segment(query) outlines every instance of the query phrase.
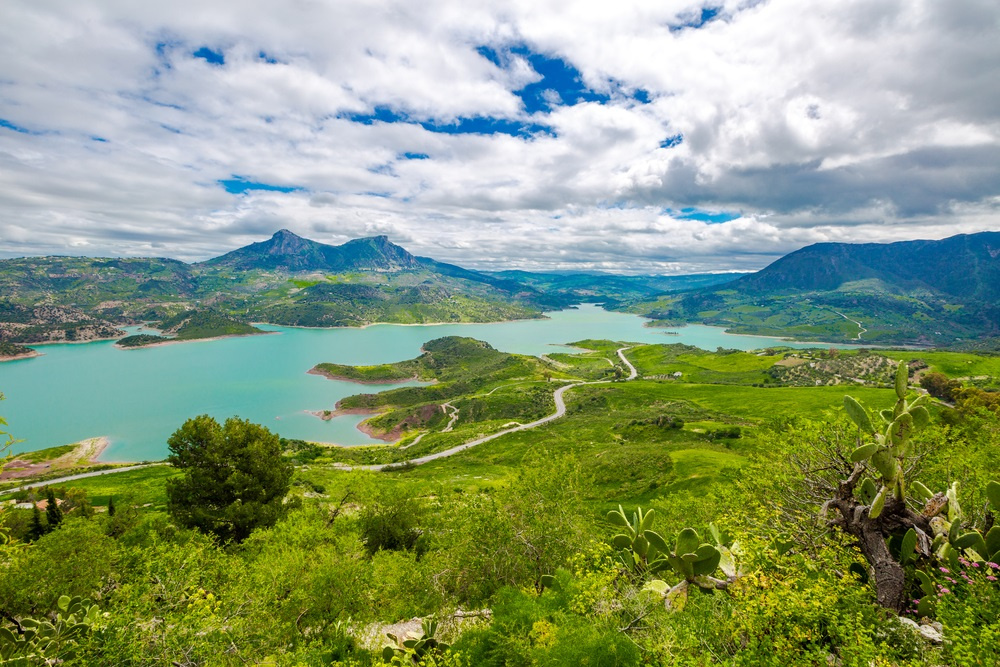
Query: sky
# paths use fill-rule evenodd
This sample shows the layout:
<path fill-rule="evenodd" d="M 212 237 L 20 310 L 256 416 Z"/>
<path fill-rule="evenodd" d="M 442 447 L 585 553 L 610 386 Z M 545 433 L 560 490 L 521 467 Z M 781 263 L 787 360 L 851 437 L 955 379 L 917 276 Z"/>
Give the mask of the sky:
<path fill-rule="evenodd" d="M 29 255 L 164 256 L 195 262 L 268 237 L 281 227 L 326 244 L 382 234 L 418 255 L 480 269 L 568 270 L 668 274 L 755 270 L 800 247 L 818 242 L 887 242 L 1000 229 L 1000 4 L 993 0 L 632 0 L 569 2 L 562 0 L 273 0 L 137 2 L 133 0 L 7 0 L 0 21 L 0 258 Z"/>

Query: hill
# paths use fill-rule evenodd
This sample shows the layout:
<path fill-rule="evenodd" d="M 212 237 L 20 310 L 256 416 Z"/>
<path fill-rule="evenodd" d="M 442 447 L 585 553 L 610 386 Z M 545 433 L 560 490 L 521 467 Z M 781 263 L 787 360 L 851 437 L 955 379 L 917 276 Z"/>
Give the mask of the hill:
<path fill-rule="evenodd" d="M 712 286 L 648 300 L 631 309 L 668 323 L 697 322 L 725 326 L 732 332 L 786 336 L 807 340 L 853 341 L 893 344 L 952 345 L 1000 333 L 1000 232 L 987 232 L 970 235 L 960 235 L 937 241 L 911 241 L 886 244 L 825 243 L 812 245 L 785 256 L 760 271 L 722 286 Z"/>

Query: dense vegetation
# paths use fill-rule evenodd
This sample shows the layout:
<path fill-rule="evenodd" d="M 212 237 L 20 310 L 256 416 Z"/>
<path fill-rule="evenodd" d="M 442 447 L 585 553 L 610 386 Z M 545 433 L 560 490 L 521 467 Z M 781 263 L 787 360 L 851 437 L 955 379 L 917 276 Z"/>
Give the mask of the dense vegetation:
<path fill-rule="evenodd" d="M 0 357 L 17 357 L 31 355 L 34 351 L 32 348 L 6 341 L 0 341 Z"/>
<path fill-rule="evenodd" d="M 664 346 L 634 346 L 624 351 L 641 375 L 624 382 L 616 341 L 581 341 L 587 352 L 539 359 L 505 354 L 472 339 L 446 338 L 428 344 L 419 358 L 373 371 L 354 369 L 358 376 L 417 376 L 438 382 L 353 399 L 400 415 L 422 406 L 439 405 L 435 419 L 414 426 L 396 447 L 337 450 L 283 440 L 284 460 L 296 465 L 279 517 L 236 541 L 210 528 L 184 527 L 189 503 L 168 491 L 190 483 L 189 468 L 160 465 L 54 487 L 63 516 L 55 527 L 39 512 L 40 533 L 32 534 L 32 510 L 6 510 L 4 520 L 15 541 L 3 549 L 0 608 L 12 637 L 27 618 L 84 626 L 50 645 L 51 653 L 78 664 L 197 664 L 364 665 L 384 663 L 438 665 L 993 665 L 1000 659 L 1000 592 L 995 569 L 976 553 L 994 543 L 992 486 L 1000 461 L 999 406 L 914 402 L 921 373 L 934 373 L 991 397 L 993 358 L 909 351 L 897 353 L 770 350 L 758 354 Z M 840 510 L 821 511 L 841 473 L 829 462 L 847 460 L 858 486 L 848 499 L 882 526 L 884 547 L 903 571 L 903 617 L 923 624 L 917 629 L 901 622 L 879 594 L 880 571 L 835 522 Z M 433 462 L 378 471 L 342 470 L 330 462 L 409 458 L 553 408 L 523 400 L 531 390 L 550 400 L 558 380 L 609 382 L 578 386 L 566 393 L 567 417 Z M 921 514 L 914 481 L 942 494 L 928 535 L 936 544 L 911 546 L 889 520 L 904 508 Z M 274 464 L 238 470 L 227 455 L 201 469 L 227 472 L 195 485 L 210 490 L 268 475 Z M 178 440 L 222 444 L 225 426 L 180 427 Z M 783 380 L 776 369 L 804 367 L 816 372 L 821 384 Z M 243 421 L 234 424 L 254 437 L 231 441 L 267 441 L 272 462 L 278 443 Z M 922 426 L 898 436 L 874 426 L 883 418 Z M 862 413 L 843 411 L 845 393 L 859 400 L 872 427 L 856 425 Z M 889 374 L 870 357 L 910 361 Z M 883 493 L 881 518 L 866 479 Z M 18 493 L 19 500 L 42 500 L 46 491 Z M 885 468 L 882 445 L 900 468 Z M 930 598 L 936 603 L 918 610 L 910 601 Z M 887 499 L 902 489 L 903 505 Z"/>

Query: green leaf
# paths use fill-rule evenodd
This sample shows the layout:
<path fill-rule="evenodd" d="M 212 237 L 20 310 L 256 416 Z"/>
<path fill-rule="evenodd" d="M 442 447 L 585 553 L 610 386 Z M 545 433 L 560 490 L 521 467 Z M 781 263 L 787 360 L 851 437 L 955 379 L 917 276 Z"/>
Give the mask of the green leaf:
<path fill-rule="evenodd" d="M 913 492 L 914 497 L 920 502 L 925 502 L 935 495 L 922 483 L 915 480 L 910 484 L 910 488 Z"/>
<path fill-rule="evenodd" d="M 641 535 L 638 535 L 633 542 L 633 548 L 637 554 L 638 553 L 641 558 L 645 559 L 647 555 L 648 551 L 649 544 L 645 538 Z"/>
<path fill-rule="evenodd" d="M 730 550 L 724 546 L 719 545 L 718 549 L 720 553 L 720 560 L 718 566 L 727 577 L 735 577 L 737 574 L 737 568 L 734 556 Z"/>
<path fill-rule="evenodd" d="M 923 570 L 915 570 L 914 573 L 919 582 L 920 587 L 925 595 L 930 595 L 935 592 L 934 585 L 930 577 Z"/>
<path fill-rule="evenodd" d="M 613 525 L 623 527 L 630 526 L 621 508 L 617 511 L 610 511 L 607 515 L 607 521 Z"/>
<path fill-rule="evenodd" d="M 990 554 L 994 554 L 1000 551 L 1000 526 L 993 526 L 986 535 L 984 540 L 986 547 Z"/>
<path fill-rule="evenodd" d="M 383 648 L 382 655 L 383 661 L 390 662 L 393 658 L 395 654 L 395 648 L 387 646 Z"/>
<path fill-rule="evenodd" d="M 874 519 L 880 515 L 883 509 L 886 495 L 887 495 L 887 486 L 882 486 L 872 503 L 869 513 L 869 518 Z"/>
<path fill-rule="evenodd" d="M 877 488 L 874 482 L 869 478 L 865 478 L 859 487 L 858 491 L 858 495 L 861 501 L 865 504 L 871 504 L 877 492 Z"/>
<path fill-rule="evenodd" d="M 929 617 L 934 615 L 936 604 L 936 599 L 932 597 L 924 597 L 919 601 L 917 608 L 917 613 L 921 616 Z"/>
<path fill-rule="evenodd" d="M 908 364 L 904 361 L 900 361 L 898 365 L 895 380 L 895 390 L 896 394 L 899 399 L 904 399 L 908 385 Z"/>
<path fill-rule="evenodd" d="M 913 424 L 916 429 L 921 429 L 927 426 L 930 421 L 930 414 L 926 407 L 920 406 L 913 408 L 911 406 L 910 413 L 913 418 Z"/>
<path fill-rule="evenodd" d="M 720 563 L 722 555 L 720 551 L 715 547 L 706 543 L 700 546 L 697 553 L 699 557 L 697 561 L 693 563 L 693 571 L 696 576 L 712 574 L 718 567 Z"/>
<path fill-rule="evenodd" d="M 692 528 L 684 528 L 679 534 L 676 540 L 676 555 L 681 557 L 682 555 L 696 552 L 700 543 L 700 538 L 697 532 Z"/>
<path fill-rule="evenodd" d="M 849 417 L 865 434 L 872 434 L 874 432 L 868 412 L 858 401 L 849 395 L 845 395 L 844 400 L 844 406 Z"/>
<path fill-rule="evenodd" d="M 891 481 L 895 478 L 896 468 L 896 462 L 891 455 L 888 449 L 881 448 L 873 454 L 871 458 L 871 463 L 885 480 Z"/>
<path fill-rule="evenodd" d="M 855 463 L 866 460 L 874 454 L 878 450 L 879 446 L 873 442 L 868 444 L 862 445 L 853 451 L 850 456 L 850 460 Z"/>
<path fill-rule="evenodd" d="M 708 526 L 710 535 L 711 535 L 715 543 L 715 544 L 719 545 L 723 544 L 723 539 L 719 530 L 716 525 L 711 521 Z"/>
<path fill-rule="evenodd" d="M 904 444 L 913 432 L 913 417 L 910 413 L 904 412 L 895 419 L 890 428 L 890 437 L 893 444 L 897 446 Z"/>
<path fill-rule="evenodd" d="M 989 502 L 996 512 L 1000 512 L 1000 483 L 993 481 L 989 481 L 986 486 L 986 494 Z"/>
<path fill-rule="evenodd" d="M 670 548 L 665 541 L 664 538 L 657 533 L 651 530 L 646 530 L 643 535 L 651 547 L 661 554 L 670 554 Z"/>
<path fill-rule="evenodd" d="M 971 531 L 960 536 L 954 543 L 959 549 L 971 549 L 980 555 L 983 560 L 986 560 L 990 555 L 982 535 L 977 531 Z"/>
<path fill-rule="evenodd" d="M 654 517 L 655 517 L 655 512 L 653 509 L 649 509 L 645 514 L 642 519 L 639 526 L 638 531 L 640 533 L 647 530 L 651 529 Z"/>
<path fill-rule="evenodd" d="M 632 540 L 626 535 L 622 534 L 618 534 L 613 537 L 612 542 L 614 546 L 620 549 L 632 549 Z"/>
<path fill-rule="evenodd" d="M 915 553 L 917 542 L 917 536 L 914 528 L 909 528 L 903 537 L 900 550 L 901 562 L 903 564 L 915 559 Z"/>

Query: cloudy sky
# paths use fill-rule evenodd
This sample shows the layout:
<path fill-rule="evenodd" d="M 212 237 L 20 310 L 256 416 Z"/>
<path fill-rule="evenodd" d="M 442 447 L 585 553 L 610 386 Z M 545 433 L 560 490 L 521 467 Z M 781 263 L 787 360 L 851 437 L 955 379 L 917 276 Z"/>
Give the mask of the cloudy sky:
<path fill-rule="evenodd" d="M 1000 5 L 994 0 L 622 0 L 567 3 L 563 0 L 273 0 L 137 2 L 133 0 L 7 0 L 0 23 L 0 256 L 55 254 L 170 256 L 194 262 L 269 236 L 280 227 L 328 244 L 381 233 L 415 253 L 476 268 L 581 269 L 627 272 L 676 273 L 758 269 L 787 252 L 818 241 L 894 241 L 1000 229 Z"/>

